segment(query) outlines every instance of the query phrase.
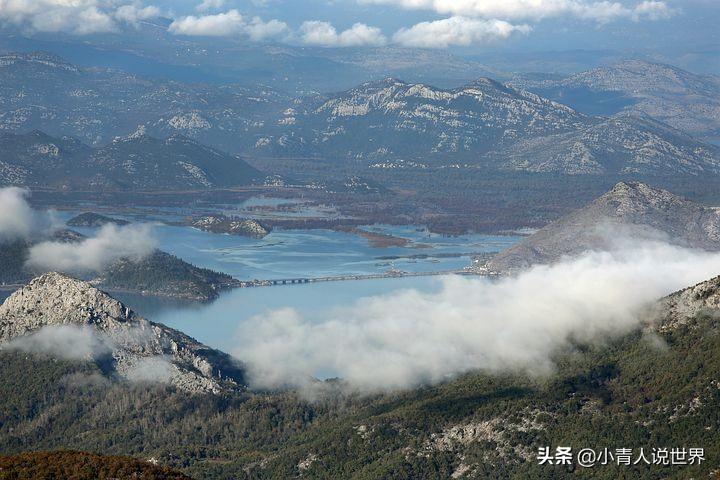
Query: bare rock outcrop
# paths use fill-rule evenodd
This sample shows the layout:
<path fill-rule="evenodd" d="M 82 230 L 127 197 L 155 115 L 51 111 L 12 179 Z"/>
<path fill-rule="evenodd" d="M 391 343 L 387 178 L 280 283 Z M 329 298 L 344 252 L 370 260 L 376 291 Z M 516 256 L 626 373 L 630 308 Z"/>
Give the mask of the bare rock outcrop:
<path fill-rule="evenodd" d="M 671 330 L 687 323 L 699 315 L 708 314 L 720 319 L 720 276 L 715 278 L 705 281 L 672 294 L 662 300 L 657 309 L 659 313 L 659 330 Z"/>
<path fill-rule="evenodd" d="M 26 339 L 52 329 L 64 329 L 64 339 L 69 350 L 91 335 L 95 347 L 89 350 L 86 359 L 98 362 L 108 371 L 130 380 L 162 381 L 192 393 L 215 393 L 244 388 L 243 367 L 229 355 L 206 346 L 179 331 L 147 320 L 139 316 L 126 306 L 90 284 L 55 272 L 38 277 L 9 297 L 0 307 L 0 348 L 11 348 L 21 339 Z M 67 355 L 72 357 L 73 352 L 68 350 Z"/>

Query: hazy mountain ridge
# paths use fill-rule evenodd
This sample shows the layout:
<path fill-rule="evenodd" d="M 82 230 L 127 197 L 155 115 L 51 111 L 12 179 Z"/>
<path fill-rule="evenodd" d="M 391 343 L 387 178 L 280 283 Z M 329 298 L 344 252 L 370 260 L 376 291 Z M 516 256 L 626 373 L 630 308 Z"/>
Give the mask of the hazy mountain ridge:
<path fill-rule="evenodd" d="M 68 326 L 92 329 L 91 334 L 96 337 L 85 354 L 86 359 L 99 362 L 124 378 L 132 380 L 134 376 L 150 375 L 186 391 L 218 393 L 242 387 L 243 376 L 241 366 L 224 353 L 212 349 L 177 331 L 148 321 L 138 316 L 126 306 L 89 284 L 57 273 L 48 273 L 37 278 L 10 296 L 0 307 L 0 342 L 6 345 L 16 339 L 35 333 L 42 336 L 42 328 Z M 77 342 L 82 354 L 82 339 L 68 340 L 59 335 L 55 342 Z M 18 348 L 35 348 L 32 343 Z M 75 330 L 67 335 L 80 336 Z"/>
<path fill-rule="evenodd" d="M 509 170 L 537 172 L 554 172 L 572 174 L 659 174 L 663 175 L 674 174 L 694 175 L 720 173 L 720 148 L 697 140 L 669 126 L 643 115 L 629 113 L 616 115 L 600 121 L 578 131 L 519 140 L 516 144 L 494 154 L 495 160 Z"/>
<path fill-rule="evenodd" d="M 479 166 L 499 170 L 577 174 L 635 173 L 680 174 L 716 173 L 720 164 L 720 150 L 656 120 L 666 118 L 651 110 L 628 109 L 633 114 L 606 118 L 589 117 L 565 105 L 524 90 L 483 77 L 462 87 L 446 89 L 389 78 L 368 82 L 344 92 L 291 99 L 264 87 L 215 87 L 145 79 L 115 71 L 77 68 L 54 56 L 40 53 L 7 55 L 0 59 L 0 128 L 15 133 L 35 128 L 61 135 L 72 135 L 99 146 L 93 157 L 98 163 L 121 152 L 119 136 L 139 142 L 143 135 L 126 134 L 133 131 L 174 139 L 192 137 L 219 148 L 264 159 L 332 159 L 341 168 L 354 168 L 354 174 L 371 164 L 403 160 L 426 164 Z M 711 106 L 715 100 L 704 102 L 716 84 L 697 75 L 677 88 L 657 88 L 682 104 L 682 88 L 700 92 L 694 101 Z M 0 157 L 0 176 L 17 183 L 32 173 L 24 166 Z M 196 185 L 212 183 L 188 161 L 177 174 Z M 144 166 L 130 158 L 112 173 L 120 179 L 131 169 Z M 523 88 L 546 87 L 563 79 L 519 83 Z M 83 145 L 64 145 L 64 149 L 84 149 Z M 106 184 L 106 179 L 96 178 L 98 185 Z M 149 165 L 144 177 L 154 174 Z M 41 80 L 28 82 L 22 80 L 29 77 Z M 361 61 L 352 56 L 346 61 Z"/>
<path fill-rule="evenodd" d="M 520 80 L 513 83 L 532 90 L 556 100 L 565 102 L 583 111 L 587 108 L 591 110 L 605 107 L 609 110 L 600 113 L 610 113 L 624 109 L 645 114 L 674 127 L 702 138 L 717 138 L 720 134 L 720 77 L 698 75 L 670 65 L 639 60 L 627 60 L 609 66 L 597 68 L 569 76 L 560 80 L 550 79 L 542 81 Z"/>
<path fill-rule="evenodd" d="M 356 88 L 328 97 L 322 96 L 298 101 L 276 121 L 278 133 L 270 137 L 261 138 L 256 145 L 261 153 L 266 149 L 278 153 L 303 149 L 309 153 L 327 157 L 338 156 L 352 160 L 367 160 L 415 156 L 465 158 L 483 153 L 492 148 L 510 142 L 523 135 L 537 135 L 574 129 L 586 123 L 585 117 L 569 108 L 530 93 L 513 90 L 491 79 L 480 79 L 464 87 L 450 90 L 441 89 L 421 84 L 409 84 L 391 77 L 381 81 L 366 83 Z"/>
<path fill-rule="evenodd" d="M 188 138 L 177 135 L 162 140 L 148 136 L 141 129 L 132 135 L 117 138 L 105 146 L 96 148 L 90 147 L 73 138 L 67 136 L 56 138 L 37 130 L 24 134 L 0 133 L 0 185 L 100 190 L 109 189 L 130 191 L 141 189 L 186 189 L 246 185 L 256 179 L 263 178 L 262 174 L 239 158 L 200 144 Z"/>
<path fill-rule="evenodd" d="M 609 250 L 634 236 L 666 240 L 675 244 L 712 251 L 720 251 L 720 208 L 704 206 L 679 197 L 667 191 L 650 187 L 642 183 L 621 182 L 610 191 L 588 205 L 550 224 L 509 249 L 496 255 L 487 265 L 490 270 L 500 272 L 519 270 L 534 264 L 545 264 L 556 261 L 565 255 L 575 255 L 591 250 Z"/>
<path fill-rule="evenodd" d="M 18 133 L 39 128 L 54 135 L 72 135 L 90 144 L 105 144 L 114 137 L 124 135 L 142 125 L 153 135 L 164 137 L 177 133 L 196 137 L 200 135 L 221 147 L 237 146 L 237 133 L 244 132 L 263 124 L 263 117 L 289 100 L 286 96 L 266 86 L 244 87 L 235 85 L 219 86 L 199 85 L 144 78 L 118 71 L 98 68 L 83 68 L 69 64 L 56 56 L 44 53 L 12 54 L 0 56 L 0 129 Z"/>

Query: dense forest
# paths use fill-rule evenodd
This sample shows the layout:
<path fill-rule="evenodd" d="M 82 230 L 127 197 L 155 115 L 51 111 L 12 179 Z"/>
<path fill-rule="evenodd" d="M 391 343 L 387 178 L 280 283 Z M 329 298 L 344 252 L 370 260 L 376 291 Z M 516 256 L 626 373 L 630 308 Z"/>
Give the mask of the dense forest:
<path fill-rule="evenodd" d="M 226 274 L 203 268 L 196 267 L 183 261 L 177 257 L 162 251 L 158 250 L 140 261 L 121 260 L 108 267 L 97 280 L 105 289 L 138 291 L 156 295 L 209 300 L 216 298 L 221 290 L 237 286 L 238 282 L 230 276 Z"/>
<path fill-rule="evenodd" d="M 9 352 L 0 352 L 0 452 L 8 454 L 28 450 L 74 449 L 155 459 L 196 478 L 351 478 L 362 479 L 395 478 L 575 478 L 578 473 L 602 479 L 705 478 L 717 470 L 720 459 L 720 342 L 717 316 L 703 314 L 688 323 L 658 335 L 639 331 L 606 345 L 579 348 L 557 355 L 557 371 L 549 377 L 532 378 L 521 375 L 500 377 L 474 373 L 440 385 L 409 392 L 371 396 L 342 394 L 336 380 L 327 384 L 325 393 L 311 400 L 293 392 L 248 392 L 222 396 L 188 396 L 165 386 L 121 383 L 103 376 L 93 363 L 60 361 L 41 356 Z M 574 472 L 561 465 L 538 464 L 538 448 L 562 446 L 614 450 L 629 447 L 636 457 L 642 447 L 649 457 L 654 448 L 704 448 L 704 461 L 682 466 L 610 463 Z"/>
<path fill-rule="evenodd" d="M 0 480 L 31 480 L 35 479 L 92 480 L 190 480 L 187 476 L 164 467 L 156 466 L 148 462 L 139 461 L 133 458 L 117 456 L 104 456 L 82 452 L 66 451 L 56 452 L 30 452 L 12 456 L 0 456 Z"/>

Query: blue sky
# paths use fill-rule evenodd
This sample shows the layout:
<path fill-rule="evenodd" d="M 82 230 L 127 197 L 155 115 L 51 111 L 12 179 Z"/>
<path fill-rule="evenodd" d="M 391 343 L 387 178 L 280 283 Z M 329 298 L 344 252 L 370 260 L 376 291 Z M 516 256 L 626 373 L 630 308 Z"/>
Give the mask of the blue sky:
<path fill-rule="evenodd" d="M 115 30 L 124 25 L 156 17 L 168 17 L 174 21 L 169 30 L 174 35 L 245 39 L 249 42 L 272 42 L 323 47 L 355 47 L 389 45 L 428 48 L 444 48 L 470 53 L 493 49 L 535 49 L 547 50 L 640 48 L 649 49 L 717 47 L 720 43 L 716 27 L 720 12 L 720 0 L 171 0 L 0 0 L 0 22 L 22 28 L 28 33 L 61 31 L 81 36 Z"/>

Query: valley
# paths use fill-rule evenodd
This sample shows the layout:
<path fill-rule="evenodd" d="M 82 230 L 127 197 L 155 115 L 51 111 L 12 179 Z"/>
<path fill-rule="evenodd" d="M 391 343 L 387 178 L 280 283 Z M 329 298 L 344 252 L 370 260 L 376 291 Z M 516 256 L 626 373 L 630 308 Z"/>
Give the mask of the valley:
<path fill-rule="evenodd" d="M 337 479 L 368 480 L 720 479 L 720 52 L 715 41 L 720 4 L 674 0 L 544 0 L 462 1 L 358 0 L 341 2 L 206 0 L 0 0 L 0 480 L 191 480 Z"/>

